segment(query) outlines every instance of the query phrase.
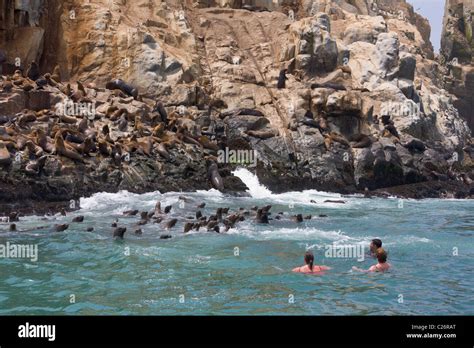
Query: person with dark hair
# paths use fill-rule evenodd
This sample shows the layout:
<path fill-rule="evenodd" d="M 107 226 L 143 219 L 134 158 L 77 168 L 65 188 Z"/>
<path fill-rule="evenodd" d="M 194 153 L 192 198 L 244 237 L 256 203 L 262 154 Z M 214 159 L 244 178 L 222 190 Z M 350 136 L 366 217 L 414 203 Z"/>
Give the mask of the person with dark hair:
<path fill-rule="evenodd" d="M 362 272 L 368 273 L 369 272 L 383 272 L 388 271 L 391 267 L 391 266 L 387 261 L 387 252 L 381 247 L 376 250 L 376 255 L 378 262 L 376 265 L 371 266 L 368 270 L 364 270 L 357 267 L 352 267 L 352 270 Z"/>
<path fill-rule="evenodd" d="M 376 254 L 376 255 L 378 262 L 377 264 L 370 267 L 368 271 L 369 272 L 384 272 L 390 269 L 391 265 L 387 262 L 387 252 L 381 247 L 377 249 Z"/>
<path fill-rule="evenodd" d="M 382 247 L 382 241 L 379 239 L 372 239 L 372 240 L 369 246 L 370 251 L 370 255 L 375 258 L 376 257 L 376 253 L 378 249 Z"/>
<path fill-rule="evenodd" d="M 331 267 L 314 265 L 314 256 L 312 252 L 311 251 L 307 251 L 304 257 L 305 265 L 300 267 L 295 268 L 292 270 L 293 272 L 309 274 L 320 274 L 325 271 L 331 269 Z"/>

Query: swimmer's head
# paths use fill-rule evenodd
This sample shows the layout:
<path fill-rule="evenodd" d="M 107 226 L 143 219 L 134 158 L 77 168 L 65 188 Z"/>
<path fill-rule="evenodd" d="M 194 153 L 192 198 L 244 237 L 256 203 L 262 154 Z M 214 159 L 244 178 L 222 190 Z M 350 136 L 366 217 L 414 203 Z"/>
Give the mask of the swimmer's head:
<path fill-rule="evenodd" d="M 304 258 L 305 262 L 309 267 L 311 271 L 313 270 L 314 256 L 312 252 L 311 251 L 307 251 L 305 254 Z"/>
<path fill-rule="evenodd" d="M 373 253 L 375 253 L 377 250 L 378 249 L 382 247 L 382 241 L 379 239 L 373 239 L 370 244 L 370 251 Z"/>
<path fill-rule="evenodd" d="M 376 252 L 376 256 L 379 263 L 385 263 L 387 260 L 387 252 L 382 248 L 378 248 Z"/>

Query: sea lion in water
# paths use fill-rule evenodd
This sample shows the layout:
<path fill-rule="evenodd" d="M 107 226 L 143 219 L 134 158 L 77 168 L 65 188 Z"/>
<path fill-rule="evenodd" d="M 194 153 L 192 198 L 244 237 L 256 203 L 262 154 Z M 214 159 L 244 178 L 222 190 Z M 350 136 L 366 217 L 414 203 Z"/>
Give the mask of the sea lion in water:
<path fill-rule="evenodd" d="M 187 233 L 193 229 L 194 225 L 194 223 L 189 222 L 185 224 L 184 229 L 184 233 Z"/>
<path fill-rule="evenodd" d="M 178 221 L 179 220 L 175 218 L 173 219 L 172 219 L 166 223 L 166 229 L 170 229 L 174 227 Z"/>
<path fill-rule="evenodd" d="M 125 234 L 127 230 L 127 228 L 123 227 L 118 227 L 114 229 L 113 233 L 113 237 L 119 239 L 123 239 Z"/>
<path fill-rule="evenodd" d="M 78 217 L 74 217 L 72 221 L 73 222 L 78 223 L 82 223 L 84 220 L 84 216 L 76 216 Z"/>
<path fill-rule="evenodd" d="M 69 227 L 69 225 L 67 224 L 57 224 L 59 225 L 55 225 L 54 230 L 57 232 L 62 232 L 68 229 Z"/>
<path fill-rule="evenodd" d="M 268 213 L 263 211 L 263 209 L 258 209 L 257 211 L 257 215 L 255 221 L 258 223 L 263 223 L 268 224 L 269 222 L 268 217 Z"/>
<path fill-rule="evenodd" d="M 298 214 L 292 218 L 297 222 L 298 223 L 299 223 L 303 222 L 303 218 L 302 214 Z"/>
<path fill-rule="evenodd" d="M 207 173 L 208 179 L 211 183 L 213 187 L 220 191 L 224 190 L 224 185 L 223 180 L 219 173 L 217 164 L 212 160 L 207 160 L 208 168 Z"/>
<path fill-rule="evenodd" d="M 277 84 L 277 88 L 280 89 L 281 89 L 285 88 L 287 77 L 286 78 L 287 69 L 284 69 L 280 71 L 278 80 Z"/>
<path fill-rule="evenodd" d="M 166 214 L 167 214 L 171 211 L 172 207 L 172 205 L 168 205 L 170 206 L 166 206 L 164 212 Z"/>
<path fill-rule="evenodd" d="M 154 211 L 155 215 L 160 215 L 162 214 L 161 207 L 161 203 L 159 200 L 155 205 Z"/>
<path fill-rule="evenodd" d="M 345 204 L 346 202 L 342 200 L 325 200 L 324 203 L 332 203 Z"/>

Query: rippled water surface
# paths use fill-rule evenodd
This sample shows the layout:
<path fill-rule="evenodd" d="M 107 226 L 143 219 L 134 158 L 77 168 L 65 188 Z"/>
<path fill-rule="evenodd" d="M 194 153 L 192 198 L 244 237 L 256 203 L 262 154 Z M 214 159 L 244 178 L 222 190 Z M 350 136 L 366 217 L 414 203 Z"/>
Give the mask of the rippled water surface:
<path fill-rule="evenodd" d="M 137 195 L 126 192 L 114 194 L 99 194 L 81 201 L 81 210 L 65 217 L 57 216 L 47 221 L 38 216 L 24 218 L 17 224 L 20 231 L 45 226 L 33 232 L 7 232 L 8 224 L 0 224 L 0 243 L 37 244 L 39 253 L 38 262 L 22 259 L 0 259 L 0 315 L 54 314 L 85 315 L 116 314 L 154 315 L 245 315 L 309 315 L 474 314 L 473 278 L 474 252 L 474 202 L 458 200 L 405 200 L 401 207 L 398 199 L 366 199 L 312 191 L 274 195 L 259 184 L 253 176 L 243 170 L 238 173 L 250 187 L 251 198 L 230 198 L 215 191 L 192 193 L 153 193 Z M 194 214 L 198 203 L 207 202 L 203 215 L 210 215 L 219 206 L 234 208 L 271 204 L 273 215 L 281 211 L 287 216 L 297 213 L 312 214 L 314 218 L 298 225 L 286 218 L 281 221 L 272 220 L 269 225 L 259 225 L 247 220 L 225 234 L 195 232 L 184 235 L 182 222 L 169 232 L 175 237 L 168 240 L 159 239 L 160 234 L 167 233 L 160 224 L 145 224 L 142 237 L 133 235 L 139 217 L 123 217 L 122 212 L 129 209 L 152 210 L 157 200 L 162 201 L 162 206 L 173 204 L 171 216 L 181 218 Z M 371 238 L 382 238 L 393 268 L 392 272 L 384 274 L 364 274 L 351 271 L 352 266 L 367 268 L 375 262 L 370 257 L 360 262 L 353 258 L 326 258 L 326 245 L 368 245 Z M 292 268 L 301 265 L 306 248 L 312 248 L 317 263 L 333 267 L 326 275 L 312 276 L 291 273 Z M 51 232 L 51 225 L 69 222 L 76 215 L 85 215 L 84 223 L 72 223 L 67 231 L 60 233 Z M 118 218 L 120 225 L 128 228 L 124 241 L 113 241 L 111 223 Z M 327 199 L 345 199 L 347 204 L 323 203 Z M 191 201 L 180 207 L 178 198 L 182 194 Z M 86 232 L 86 227 L 94 227 L 94 232 Z M 75 296 L 75 303 L 71 303 L 71 295 Z M 317 218 L 321 213 L 329 217 Z"/>

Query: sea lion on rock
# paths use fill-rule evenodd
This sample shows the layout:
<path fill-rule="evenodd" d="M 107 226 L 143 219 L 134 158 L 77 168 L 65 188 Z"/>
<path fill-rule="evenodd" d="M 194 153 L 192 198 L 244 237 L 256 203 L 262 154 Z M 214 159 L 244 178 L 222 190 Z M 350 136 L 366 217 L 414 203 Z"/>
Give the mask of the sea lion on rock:
<path fill-rule="evenodd" d="M 287 77 L 286 78 L 287 69 L 282 69 L 279 74 L 279 76 L 277 84 L 277 88 L 280 89 L 281 89 L 285 88 Z"/>
<path fill-rule="evenodd" d="M 326 83 L 312 83 L 310 87 L 312 89 L 320 88 L 333 89 L 337 91 L 345 91 L 346 89 L 345 85 L 328 82 Z"/>
<path fill-rule="evenodd" d="M 55 80 L 54 81 L 59 83 L 62 82 L 61 74 L 59 65 L 56 65 L 54 69 L 53 70 L 53 74 L 51 75 L 51 79 Z"/>
<path fill-rule="evenodd" d="M 37 63 L 34 61 L 32 61 L 29 66 L 27 71 L 26 76 L 33 81 L 36 81 L 40 76 L 39 68 Z"/>
<path fill-rule="evenodd" d="M 58 87 L 58 82 L 54 79 L 52 77 L 50 73 L 46 73 L 44 76 L 44 77 L 46 80 L 48 84 L 49 85 L 53 87 Z"/>
<path fill-rule="evenodd" d="M 348 147 L 350 146 L 349 142 L 341 135 L 335 132 L 331 132 L 328 137 L 333 141 L 338 142 L 338 143 Z"/>
<path fill-rule="evenodd" d="M 44 130 L 40 128 L 38 128 L 33 132 L 34 138 L 35 136 L 35 141 L 44 151 L 48 153 L 52 153 L 54 150 L 54 146 L 51 139 L 47 137 L 47 136 Z"/>
<path fill-rule="evenodd" d="M 43 156 L 38 159 L 39 160 L 33 161 L 31 161 L 26 165 L 25 170 L 27 174 L 32 175 L 38 175 L 44 167 L 48 156 Z"/>
<path fill-rule="evenodd" d="M 168 125 L 168 115 L 166 110 L 162 102 L 157 102 L 155 106 L 153 111 L 158 113 L 160 116 L 162 122 L 166 125 Z"/>
<path fill-rule="evenodd" d="M 425 145 L 421 140 L 414 138 L 407 142 L 408 143 L 403 144 L 404 147 L 411 151 L 414 151 L 423 152 L 426 150 L 426 146 Z"/>
<path fill-rule="evenodd" d="M 106 84 L 106 88 L 110 90 L 120 90 L 128 95 L 133 97 L 136 100 L 138 97 L 138 89 L 135 88 L 130 85 L 129 85 L 124 81 L 120 79 L 116 79 L 116 80 L 111 81 Z"/>
<path fill-rule="evenodd" d="M 356 134 L 358 135 L 351 136 L 349 140 L 352 142 L 354 142 L 356 143 L 352 145 L 352 148 L 366 148 L 372 145 L 372 141 L 370 137 L 366 135 L 362 134 Z"/>
<path fill-rule="evenodd" d="M 207 175 L 208 179 L 211 183 L 214 188 L 220 191 L 224 190 L 224 185 L 223 180 L 220 174 L 219 173 L 217 164 L 212 160 L 207 159 L 207 163 L 208 167 L 207 171 Z"/>
<path fill-rule="evenodd" d="M 83 159 L 81 155 L 75 151 L 70 149 L 67 149 L 65 146 L 64 140 L 61 134 L 57 133 L 55 137 L 55 152 L 60 155 L 79 162 L 83 162 Z"/>
<path fill-rule="evenodd" d="M 250 136 L 261 139 L 268 139 L 276 136 L 276 135 L 275 131 L 271 130 L 261 130 L 259 131 L 249 130 L 245 132 Z"/>
<path fill-rule="evenodd" d="M 396 128 L 393 124 L 389 124 L 385 126 L 385 131 L 387 131 L 391 134 L 386 134 L 388 133 L 384 132 L 384 136 L 387 137 L 391 135 L 397 138 L 398 139 L 400 138 L 399 134 Z"/>
<path fill-rule="evenodd" d="M 156 150 L 160 156 L 161 156 L 167 160 L 169 160 L 171 159 L 171 155 L 169 153 L 167 148 L 166 147 L 166 143 L 161 143 L 157 146 Z"/>
<path fill-rule="evenodd" d="M 2 141 L 0 141 L 0 165 L 8 165 L 12 162 L 10 154 L 4 142 Z"/>

